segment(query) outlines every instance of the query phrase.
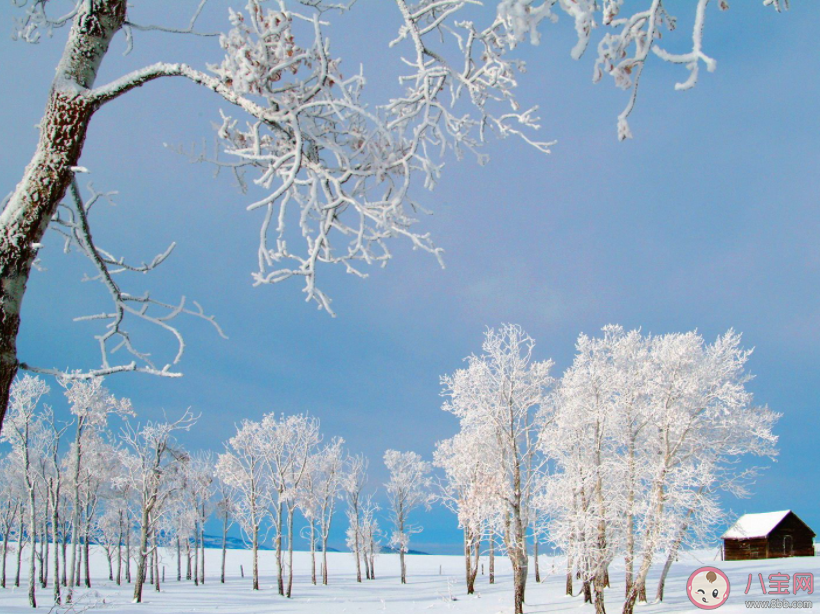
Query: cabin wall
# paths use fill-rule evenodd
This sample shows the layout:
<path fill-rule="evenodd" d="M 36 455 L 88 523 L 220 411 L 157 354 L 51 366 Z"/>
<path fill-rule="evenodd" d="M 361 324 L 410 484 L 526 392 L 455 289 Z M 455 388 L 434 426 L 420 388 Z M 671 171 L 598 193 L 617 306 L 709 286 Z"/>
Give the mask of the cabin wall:
<path fill-rule="evenodd" d="M 769 558 L 768 553 L 769 544 L 766 538 L 757 538 L 753 539 L 724 539 L 724 548 L 723 559 L 727 561 L 761 559 Z"/>
<path fill-rule="evenodd" d="M 791 556 L 814 556 L 813 538 L 814 534 L 807 526 L 791 513 L 768 535 L 769 558 L 777 558 Z M 788 537 L 791 537 L 791 553 L 788 552 Z"/>

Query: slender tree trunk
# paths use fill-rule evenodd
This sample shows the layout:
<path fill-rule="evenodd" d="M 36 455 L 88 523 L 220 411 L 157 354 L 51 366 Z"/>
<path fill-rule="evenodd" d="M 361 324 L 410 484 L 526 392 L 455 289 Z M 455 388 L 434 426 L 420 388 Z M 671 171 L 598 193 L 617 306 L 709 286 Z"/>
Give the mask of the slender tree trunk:
<path fill-rule="evenodd" d="M 221 583 L 225 583 L 226 550 L 227 540 L 228 517 L 226 513 L 223 518 L 222 537 L 221 562 L 221 572 L 220 579 Z"/>
<path fill-rule="evenodd" d="M 535 582 L 540 583 L 541 581 L 539 563 L 538 540 L 537 535 L 534 534 L 534 558 L 535 578 Z"/>
<path fill-rule="evenodd" d="M 287 598 L 291 598 L 293 581 L 293 533 L 294 511 L 289 504 L 287 507 L 288 516 L 287 520 L 288 536 L 288 580 L 286 596 Z"/>
<path fill-rule="evenodd" d="M 489 558 L 489 584 L 495 584 L 495 535 L 491 531 L 489 538 L 490 543 Z"/>
<path fill-rule="evenodd" d="M 368 554 L 368 547 L 363 544 L 362 551 L 362 555 L 364 563 L 365 571 L 365 580 L 371 580 L 371 574 L 369 561 Z"/>
<path fill-rule="evenodd" d="M 253 570 L 253 577 L 252 582 L 253 586 L 253 590 L 259 590 L 258 556 L 258 537 L 259 529 L 258 525 L 254 525 L 253 530 L 252 544 Z"/>
<path fill-rule="evenodd" d="M 131 549 L 130 545 L 131 535 L 131 524 L 127 514 L 126 519 L 127 524 L 125 534 L 126 556 L 125 560 L 126 562 L 126 579 L 127 583 L 132 583 L 131 568 Z"/>
<path fill-rule="evenodd" d="M 192 580 L 192 566 L 191 559 L 190 538 L 188 537 L 185 542 L 186 548 L 186 580 Z"/>
<path fill-rule="evenodd" d="M 91 588 L 90 571 L 90 531 L 91 517 L 87 515 L 85 524 L 84 545 L 84 561 L 85 583 L 86 588 Z"/>
<path fill-rule="evenodd" d="M 370 566 L 371 580 L 376 580 L 375 571 L 375 564 L 374 566 L 375 558 L 375 545 L 373 541 L 371 537 L 370 558 Z"/>
<path fill-rule="evenodd" d="M 565 588 L 565 594 L 569 596 L 573 596 L 573 561 L 572 557 L 568 554 L 567 561 L 566 581 Z"/>
<path fill-rule="evenodd" d="M 44 497 L 45 509 L 42 519 L 41 543 L 39 561 L 39 581 L 42 589 L 47 588 L 48 554 L 48 545 L 49 537 L 48 524 L 50 507 L 48 503 L 48 497 Z"/>
<path fill-rule="evenodd" d="M 205 533 L 205 523 L 206 519 L 205 512 L 205 504 L 204 500 L 201 504 L 200 534 L 200 547 L 201 559 L 199 568 L 200 578 L 199 577 L 200 584 L 204 584 L 205 580 L 205 545 L 204 541 Z"/>
<path fill-rule="evenodd" d="M 284 582 L 283 571 L 282 548 L 283 526 L 282 520 L 284 511 L 282 503 L 277 503 L 277 510 L 278 512 L 276 521 L 275 552 L 277 567 L 277 579 L 278 591 L 280 595 L 284 596 Z"/>
<path fill-rule="evenodd" d="M 9 535 L 16 513 L 16 508 L 14 513 L 9 512 L 8 520 L 4 523 L 3 532 L 2 565 L 2 569 L 0 571 L 0 587 L 6 588 L 7 562 Z M 12 509 L 10 500 L 8 504 L 8 510 Z"/>
<path fill-rule="evenodd" d="M 194 542 L 193 561 L 194 559 L 193 568 L 193 578 L 195 586 L 198 586 L 199 582 L 199 540 L 198 519 L 194 525 Z"/>
<path fill-rule="evenodd" d="M 59 495 L 55 495 L 51 508 L 52 518 L 52 530 L 54 541 L 54 546 L 53 550 L 54 554 L 53 567 L 53 591 L 54 603 L 61 606 L 60 573 L 60 550 L 59 546 L 60 542 L 58 534 L 59 522 L 59 511 L 58 507 Z"/>
<path fill-rule="evenodd" d="M 356 574 L 358 583 L 362 583 L 360 555 L 360 541 L 359 514 L 358 505 L 355 505 L 353 511 L 355 513 L 354 522 L 354 553 L 356 561 Z"/>
<path fill-rule="evenodd" d="M 327 553 L 327 534 L 325 533 L 322 540 L 322 581 L 323 585 L 328 585 Z"/>
<path fill-rule="evenodd" d="M 28 594 L 29 604 L 32 608 L 36 608 L 36 598 L 35 594 L 36 576 L 36 571 L 35 567 L 36 561 L 36 528 L 37 524 L 35 500 L 35 496 L 33 484 L 29 484 L 29 542 L 31 550 L 29 565 L 29 585 Z"/>
<path fill-rule="evenodd" d="M 20 584 L 22 559 L 22 553 L 24 546 L 24 509 L 21 505 L 19 522 L 17 534 L 17 561 L 15 581 L 14 586 L 19 588 Z"/>
<path fill-rule="evenodd" d="M 64 521 L 61 537 L 61 553 L 62 565 L 60 581 L 63 587 L 67 587 L 67 557 L 68 541 L 67 543 L 68 535 L 68 522 Z"/>
<path fill-rule="evenodd" d="M 155 591 L 160 593 L 161 587 L 160 583 L 159 558 L 157 532 L 156 530 L 152 531 L 153 537 L 153 554 L 152 558 L 154 566 L 153 575 L 155 579 Z"/>
<path fill-rule="evenodd" d="M 113 547 L 105 547 L 105 551 L 109 570 L 109 581 L 114 581 L 113 572 Z"/>
<path fill-rule="evenodd" d="M 310 524 L 310 541 L 311 563 L 311 580 L 313 585 L 317 585 L 316 562 L 315 535 L 315 520 L 311 517 Z"/>
<path fill-rule="evenodd" d="M 122 552 L 123 530 L 123 514 L 120 508 L 118 515 L 118 528 L 117 551 L 117 567 L 116 584 L 121 586 L 122 578 Z"/>
<path fill-rule="evenodd" d="M 79 587 L 81 584 L 82 557 L 82 537 L 81 535 L 77 537 L 79 541 L 78 546 L 78 556 L 75 567 L 75 571 L 74 575 L 75 579 L 75 583 L 74 586 Z"/>
<path fill-rule="evenodd" d="M 665 582 L 669 571 L 678 553 L 681 544 L 689 528 L 689 522 L 693 509 L 690 508 L 685 518 L 680 527 L 669 552 L 659 580 L 656 596 L 657 601 L 663 601 Z"/>
<path fill-rule="evenodd" d="M 148 568 L 148 584 L 153 586 L 154 582 L 154 573 L 155 567 L 154 562 L 156 555 L 156 550 L 152 549 L 149 557 L 147 562 Z M 149 534 L 149 544 L 151 540 L 151 536 Z"/>
<path fill-rule="evenodd" d="M 181 582 L 182 575 L 181 568 L 181 542 L 178 534 L 176 537 L 176 543 L 177 565 L 177 581 Z"/>

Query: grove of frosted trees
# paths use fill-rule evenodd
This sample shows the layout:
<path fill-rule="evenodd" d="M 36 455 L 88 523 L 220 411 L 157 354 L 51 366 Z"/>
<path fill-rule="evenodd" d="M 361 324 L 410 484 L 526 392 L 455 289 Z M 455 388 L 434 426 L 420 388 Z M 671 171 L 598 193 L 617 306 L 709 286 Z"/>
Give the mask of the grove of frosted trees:
<path fill-rule="evenodd" d="M 436 444 L 431 463 L 415 452 L 385 451 L 386 481 L 380 494 L 368 479 L 368 458 L 348 452 L 342 439 L 323 435 L 317 417 L 268 413 L 258 420 L 242 420 L 221 451 L 188 451 L 179 436 L 195 427 L 198 417 L 188 410 L 161 421 L 140 422 L 130 402 L 110 395 L 100 378 L 77 380 L 56 377 L 54 386 L 65 394 L 68 420 L 59 420 L 47 401 L 56 398 L 46 380 L 26 374 L 12 386 L 0 475 L 1 587 L 27 585 L 31 606 L 37 604 L 37 589 L 50 590 L 54 603 L 72 602 L 79 587 L 91 588 L 89 561 L 93 549 L 107 558 L 109 581 L 133 583 L 133 601 L 141 602 L 144 590 L 160 591 L 167 566 L 175 570 L 170 580 L 205 584 L 206 523 L 213 519 L 221 529 L 222 565 L 218 575 L 225 582 L 225 554 L 229 527 L 237 525 L 253 558 L 248 588 L 260 591 L 258 553 L 263 539 L 274 546 L 278 595 L 294 597 L 293 556 L 298 537 L 308 541 L 312 584 L 332 583 L 327 554 L 333 524 L 346 520 L 346 543 L 355 560 L 357 582 L 376 579 L 376 556 L 387 547 L 399 554 L 401 584 L 412 576 L 405 559 L 423 511 L 438 503 L 453 511 L 463 533 L 466 592 L 474 594 L 481 557 L 488 557 L 490 583 L 495 581 L 495 557 L 507 556 L 513 572 L 512 597 L 516 613 L 523 613 L 528 577 L 541 581 L 538 548 L 547 546 L 565 561 L 567 595 L 581 595 L 603 614 L 607 596 L 630 614 L 637 602 L 647 600 L 647 577 L 654 559 L 665 561 L 655 599 L 662 600 L 666 573 L 682 546 L 708 542 L 721 515 L 720 494 L 746 495 L 757 471 L 743 456 L 775 457 L 777 438 L 771 431 L 780 415 L 753 403 L 740 335 L 731 330 L 710 344 L 695 332 L 652 336 L 609 325 L 597 336 L 580 335 L 573 364 L 558 378 L 551 360 L 537 360 L 534 340 L 517 325 L 486 330 L 481 354 L 468 356 L 464 367 L 441 379 L 444 410 L 458 419 L 458 433 Z M 609 594 L 611 562 L 624 560 L 625 593 Z"/>

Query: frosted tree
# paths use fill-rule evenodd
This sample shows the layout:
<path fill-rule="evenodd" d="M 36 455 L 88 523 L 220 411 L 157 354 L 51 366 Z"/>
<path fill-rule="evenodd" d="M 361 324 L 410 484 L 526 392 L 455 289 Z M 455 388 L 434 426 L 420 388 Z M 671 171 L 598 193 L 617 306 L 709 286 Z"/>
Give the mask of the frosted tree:
<path fill-rule="evenodd" d="M 24 481 L 28 508 L 28 535 L 30 551 L 28 600 L 32 609 L 37 607 L 35 592 L 36 580 L 35 574 L 37 523 L 37 509 L 36 500 L 38 475 L 36 470 L 37 458 L 46 454 L 46 442 L 43 436 L 44 427 L 37 415 L 37 408 L 42 397 L 49 392 L 49 387 L 42 379 L 26 375 L 15 382 L 11 391 L 8 423 L 3 431 L 3 440 L 9 442 L 12 448 L 12 457 L 19 467 Z M 22 548 L 22 535 L 18 535 L 18 549 Z"/>
<path fill-rule="evenodd" d="M 433 463 L 444 470 L 445 478 L 440 488 L 439 498 L 445 506 L 456 514 L 458 522 L 464 533 L 465 575 L 468 594 L 474 594 L 479 562 L 482 537 L 499 518 L 502 484 L 491 454 L 487 454 L 488 449 L 487 442 L 493 437 L 490 429 L 477 428 L 456 434 L 453 438 L 437 442 Z"/>
<path fill-rule="evenodd" d="M 16 526 L 16 520 L 21 513 L 21 508 L 23 497 L 20 487 L 22 480 L 18 480 L 18 468 L 13 455 L 9 453 L 0 463 L 0 530 L 3 536 L 2 552 L 0 556 L 0 588 L 6 588 L 7 558 L 11 548 L 9 544 Z M 22 540 L 22 536 L 17 536 L 18 547 Z"/>
<path fill-rule="evenodd" d="M 363 501 L 361 507 L 361 522 L 360 526 L 361 546 L 362 557 L 365 563 L 366 571 L 366 578 L 370 580 L 375 580 L 375 557 L 380 551 L 380 545 L 379 541 L 380 531 L 377 517 L 376 515 L 381 508 L 375 502 L 372 494 L 366 496 Z"/>
<path fill-rule="evenodd" d="M 270 484 L 265 456 L 266 452 L 259 422 L 244 420 L 237 429 L 237 434 L 226 442 L 226 451 L 218 456 L 216 470 L 218 478 L 231 489 L 234 499 L 234 516 L 245 535 L 249 538 L 252 552 L 252 590 L 259 590 L 258 555 L 260 528 L 269 514 L 268 501 Z"/>
<path fill-rule="evenodd" d="M 67 602 L 71 603 L 77 563 L 77 548 L 80 536 L 81 490 L 85 478 L 91 474 L 83 469 L 84 446 L 91 432 L 106 428 L 109 414 L 128 415 L 133 413 L 129 399 L 117 399 L 103 387 L 103 378 L 93 378 L 88 380 L 59 379 L 59 384 L 65 388 L 65 394 L 75 421 L 75 436 L 70 454 L 66 459 L 72 494 L 72 515 L 71 524 L 72 530 L 70 566 L 68 568 Z"/>
<path fill-rule="evenodd" d="M 480 149 L 490 135 L 519 137 L 538 151 L 547 153 L 550 143 L 535 140 L 531 132 L 539 125 L 534 109 L 521 109 L 516 97 L 517 79 L 525 64 L 511 55 L 522 40 L 538 41 L 540 27 L 565 12 L 574 22 L 578 40 L 571 54 L 578 59 L 589 46 L 596 28 L 602 30 L 594 72 L 596 81 L 606 74 L 631 95 L 617 122 L 619 139 L 632 135 L 627 120 L 634 107 L 643 68 L 652 51 L 658 60 L 686 66 L 690 76 L 676 87 L 683 90 L 695 85 L 701 64 L 714 71 L 716 62 L 702 49 L 707 0 L 693 2 L 695 20 L 689 53 L 671 53 L 660 44 L 661 31 L 676 24 L 660 0 L 645 0 L 626 16 L 621 0 L 571 2 L 566 0 L 492 0 L 495 11 L 472 13 L 481 2 L 466 0 L 395 0 L 397 73 L 403 92 L 391 99 L 371 103 L 364 73 L 341 74 L 341 59 L 332 54 L 326 32 L 334 9 L 345 10 L 347 5 L 320 0 L 280 0 L 267 9 L 261 0 L 249 0 L 244 12 L 230 11 L 231 30 L 219 38 L 224 60 L 204 71 L 181 62 L 157 62 L 98 85 L 98 72 L 117 34 L 123 33 L 128 51 L 145 30 L 183 35 L 197 34 L 196 21 L 208 0 L 198 1 L 188 28 L 134 22 L 132 6 L 124 0 L 74 0 L 68 12 L 58 17 L 49 14 L 51 4 L 41 0 L 20 0 L 14 37 L 33 44 L 63 28 L 69 29 L 39 126 L 41 139 L 18 185 L 5 200 L 0 225 L 0 411 L 5 412 L 10 387 L 18 368 L 55 372 L 20 361 L 16 346 L 23 296 L 44 234 L 52 220 L 92 261 L 112 297 L 113 308 L 94 316 L 108 326 L 98 337 L 102 356 L 100 368 L 74 377 L 133 371 L 175 376 L 184 345 L 172 319 L 184 313 L 209 319 L 198 305 L 188 309 L 184 300 L 168 303 L 121 289 L 114 276 L 126 270 L 148 271 L 164 261 L 167 251 L 143 266 L 130 264 L 94 244 L 88 212 L 76 180 L 87 131 L 97 111 L 153 80 L 180 77 L 227 104 L 235 115 L 223 111 L 217 135 L 228 161 L 218 161 L 242 176 L 250 174 L 258 194 L 248 208 L 263 213 L 255 284 L 276 283 L 290 278 L 303 279 L 307 299 L 330 311 L 330 300 L 316 284 L 318 267 L 336 263 L 348 272 L 363 277 L 362 265 L 385 264 L 390 258 L 390 240 L 401 236 L 415 248 L 441 255 L 428 234 L 416 229 L 416 217 L 423 209 L 414 192 L 435 186 L 448 152 L 474 154 L 481 164 L 488 160 Z M 162 366 L 134 346 L 126 321 L 144 320 L 172 334 L 178 343 L 176 354 Z M 110 350 L 122 347 L 130 354 L 130 362 L 111 363 Z M 302 235 L 301 245 L 290 240 L 289 228 L 298 228 Z M 763 0 L 780 11 L 786 1 Z M 69 191 L 71 204 L 62 202 Z"/>
<path fill-rule="evenodd" d="M 647 383 L 652 421 L 651 436 L 647 437 L 648 485 L 645 516 L 642 520 L 645 532 L 640 564 L 632 591 L 626 597 L 623 614 L 631 614 L 639 594 L 639 587 L 644 585 L 655 553 L 664 546 L 664 515 L 671 498 L 670 485 L 683 482 L 678 473 L 691 471 L 690 462 L 699 460 L 695 474 L 720 465 L 730 465 L 743 455 L 774 456 L 777 438 L 770 430 L 779 416 L 767 408 L 752 405 L 752 395 L 745 387 L 751 377 L 744 368 L 751 353 L 740 346 L 740 336 L 731 330 L 708 346 L 697 333 L 673 334 L 655 337 L 651 345 L 652 376 Z M 699 477 L 696 486 L 704 480 Z"/>
<path fill-rule="evenodd" d="M 317 584 L 315 552 L 317 542 L 321 543 L 322 559 L 322 584 L 328 585 L 327 556 L 328 540 L 337 501 L 340 495 L 341 483 L 343 478 L 344 458 L 343 439 L 336 437 L 308 458 L 308 468 L 302 480 L 302 486 L 299 490 L 298 505 L 308 523 L 308 537 L 311 547 L 311 576 L 313 584 Z"/>
<path fill-rule="evenodd" d="M 318 420 L 303 414 L 288 416 L 282 415 L 278 417 L 273 413 L 265 415 L 261 422 L 260 432 L 263 442 L 264 456 L 271 484 L 269 492 L 274 525 L 279 594 L 291 598 L 293 575 L 293 535 L 294 515 L 298 499 L 299 488 L 309 466 L 308 460 L 321 440 Z M 283 538 L 287 538 L 288 558 L 288 580 L 285 586 L 282 544 Z"/>
<path fill-rule="evenodd" d="M 554 491 L 560 490 L 558 502 L 553 501 L 555 539 L 562 544 L 568 557 L 575 562 L 586 587 L 590 585 L 594 588 L 595 611 L 600 614 L 605 612 L 604 589 L 609 583 L 608 568 L 612 560 L 622 551 L 623 520 L 632 520 L 622 486 L 632 487 L 635 479 L 625 474 L 621 455 L 623 426 L 619 420 L 619 405 L 629 394 L 621 386 L 621 369 L 615 358 L 615 347 L 623 332 L 614 328 L 605 330 L 604 338 L 598 339 L 581 335 L 576 343 L 577 357 L 562 378 L 553 396 L 554 404 L 552 420 L 541 436 L 542 448 L 555 460 L 561 473 L 559 485 L 552 486 Z M 635 458 L 627 453 L 627 464 Z"/>
<path fill-rule="evenodd" d="M 226 555 L 227 545 L 227 534 L 235 519 L 235 506 L 232 494 L 232 488 L 227 482 L 219 477 L 218 469 L 218 465 L 215 465 L 215 469 L 216 485 L 215 490 L 216 494 L 215 511 L 217 517 L 220 521 L 222 530 L 221 551 L 221 563 L 220 582 L 224 584 L 225 580 Z"/>
<path fill-rule="evenodd" d="M 367 482 L 368 460 L 362 455 L 348 456 L 347 465 L 343 479 L 342 487 L 347 504 L 346 514 L 348 519 L 347 543 L 354 555 L 356 562 L 356 572 L 357 582 L 362 583 L 361 564 L 361 508 L 363 500 L 363 492 Z"/>
<path fill-rule="evenodd" d="M 384 463 L 390 475 L 385 487 L 390 507 L 390 515 L 394 530 L 389 543 L 399 551 L 401 574 L 401 583 L 405 585 L 407 575 L 405 555 L 408 550 L 411 535 L 422 531 L 421 527 L 410 523 L 409 516 L 414 510 L 420 507 L 429 510 L 434 497 L 432 490 L 431 463 L 424 461 L 416 452 L 401 452 L 394 450 L 387 450 L 384 455 Z"/>
<path fill-rule="evenodd" d="M 146 568 L 149 556 L 156 551 L 157 543 L 155 531 L 159 525 L 163 506 L 173 493 L 174 473 L 180 470 L 179 461 L 188 456 L 175 445 L 175 432 L 189 430 L 195 423 L 197 418 L 187 409 L 175 422 L 149 422 L 137 426 L 127 423 L 123 431 L 122 440 L 128 452 L 122 458 L 127 470 L 124 477 L 139 498 L 139 514 L 137 522 L 139 529 L 139 538 L 133 598 L 135 603 L 142 602 L 142 592 L 146 577 Z"/>
<path fill-rule="evenodd" d="M 547 415 L 542 409 L 552 379 L 550 372 L 552 361 L 536 361 L 533 356 L 535 341 L 518 326 L 506 324 L 498 330 L 488 329 L 482 346 L 483 354 L 467 357 L 467 367 L 442 378 L 443 395 L 449 397 L 442 408 L 459 418 L 461 433 L 469 433 L 480 429 L 486 436 L 487 455 L 499 479 L 496 496 L 502 505 L 501 531 L 514 574 L 514 608 L 516 614 L 522 614 L 528 570 L 527 537 L 536 485 L 544 462 L 538 447 L 538 437 Z"/>

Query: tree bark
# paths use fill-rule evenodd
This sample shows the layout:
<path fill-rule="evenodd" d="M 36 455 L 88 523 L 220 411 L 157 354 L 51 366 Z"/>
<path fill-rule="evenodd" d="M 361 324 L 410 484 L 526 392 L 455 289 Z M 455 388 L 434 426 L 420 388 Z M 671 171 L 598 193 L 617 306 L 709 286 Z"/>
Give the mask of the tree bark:
<path fill-rule="evenodd" d="M 225 583 L 226 550 L 227 540 L 228 517 L 226 513 L 223 519 L 222 544 L 221 559 L 221 574 L 220 579 L 221 583 Z"/>
<path fill-rule="evenodd" d="M 489 561 L 489 584 L 494 584 L 495 582 L 495 537 L 494 533 L 491 533 L 489 538 L 490 542 Z"/>
<path fill-rule="evenodd" d="M 34 155 L 0 216 L 0 429 L 5 415 L 11 386 L 18 369 L 16 338 L 19 331 L 22 301 L 38 245 L 58 205 L 62 200 L 74 176 L 73 170 L 80 158 L 90 120 L 97 106 L 86 94 L 93 85 L 100 65 L 114 36 L 122 27 L 126 14 L 126 0 L 97 0 L 80 3 L 50 91 L 44 114 L 39 125 L 40 135 Z"/>
<path fill-rule="evenodd" d="M 291 598 L 293 581 L 293 531 L 294 511 L 289 504 L 287 507 L 288 517 L 287 521 L 288 535 L 288 579 L 286 595 L 287 598 Z"/>
<path fill-rule="evenodd" d="M 19 588 L 20 583 L 22 559 L 24 528 L 24 507 L 21 506 L 20 513 L 17 535 L 17 560 L 15 581 L 14 586 Z"/>

